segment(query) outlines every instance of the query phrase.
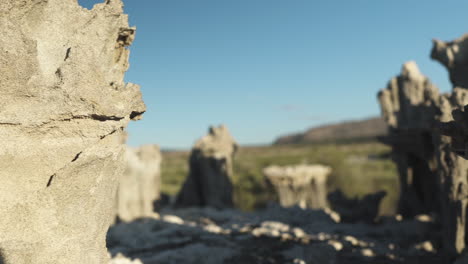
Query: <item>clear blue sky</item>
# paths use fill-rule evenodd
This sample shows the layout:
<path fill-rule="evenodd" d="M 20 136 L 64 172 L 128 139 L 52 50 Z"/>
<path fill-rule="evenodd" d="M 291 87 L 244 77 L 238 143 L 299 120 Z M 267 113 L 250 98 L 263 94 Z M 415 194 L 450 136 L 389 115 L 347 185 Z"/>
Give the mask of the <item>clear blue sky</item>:
<path fill-rule="evenodd" d="M 125 12 L 129 14 L 131 25 L 137 27 L 136 39 L 131 48 L 130 68 L 125 80 L 141 85 L 147 110 L 142 121 L 132 123 L 129 128 L 131 146 L 155 142 L 165 148 L 189 148 L 197 138 L 205 134 L 209 125 L 225 123 L 240 144 L 254 144 L 269 143 L 281 134 L 301 131 L 316 125 L 350 119 L 360 119 L 381 114 L 376 99 L 377 91 L 385 86 L 388 80 L 400 71 L 401 64 L 409 60 L 415 60 L 423 71 L 443 92 L 450 89 L 447 73 L 443 67 L 429 58 L 432 37 L 450 41 L 468 31 L 467 15 L 468 1 L 456 0 L 445 1 L 371 0 L 321 0 L 125 0 Z M 100 1 L 78 0 L 87 8 Z"/>

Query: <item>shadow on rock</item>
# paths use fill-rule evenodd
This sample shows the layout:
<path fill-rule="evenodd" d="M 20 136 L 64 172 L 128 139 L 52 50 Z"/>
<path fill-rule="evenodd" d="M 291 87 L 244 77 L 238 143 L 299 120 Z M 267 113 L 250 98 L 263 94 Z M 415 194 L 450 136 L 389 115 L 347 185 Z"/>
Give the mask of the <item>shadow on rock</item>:
<path fill-rule="evenodd" d="M 352 223 L 360 221 L 363 221 L 367 223 L 373 223 L 378 215 L 380 203 L 387 193 L 385 191 L 381 191 L 371 194 L 365 195 L 362 199 L 354 198 L 347 198 L 340 189 L 328 194 L 328 199 L 330 203 L 332 209 L 337 212 L 340 216 L 342 222 Z"/>

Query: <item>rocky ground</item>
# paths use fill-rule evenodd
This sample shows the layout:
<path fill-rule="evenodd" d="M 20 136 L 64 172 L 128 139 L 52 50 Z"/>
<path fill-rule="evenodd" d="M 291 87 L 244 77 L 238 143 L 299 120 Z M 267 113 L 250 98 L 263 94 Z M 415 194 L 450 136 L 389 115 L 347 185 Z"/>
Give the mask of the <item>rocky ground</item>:
<path fill-rule="evenodd" d="M 439 263 L 451 263 L 437 252 L 439 236 L 436 221 L 427 215 L 420 215 L 412 219 L 403 220 L 399 217 L 381 217 L 377 223 L 371 224 L 362 222 L 352 223 L 340 223 L 340 215 L 328 210 L 304 210 L 297 207 L 287 209 L 273 205 L 264 210 L 254 213 L 245 213 L 234 209 L 217 210 L 210 208 L 164 209 L 153 217 L 115 225 L 108 231 L 107 242 L 109 251 L 113 258 L 110 263 L 115 264 L 131 263 L 135 264 L 170 263 L 296 263 L 342 264 L 351 263 Z"/>

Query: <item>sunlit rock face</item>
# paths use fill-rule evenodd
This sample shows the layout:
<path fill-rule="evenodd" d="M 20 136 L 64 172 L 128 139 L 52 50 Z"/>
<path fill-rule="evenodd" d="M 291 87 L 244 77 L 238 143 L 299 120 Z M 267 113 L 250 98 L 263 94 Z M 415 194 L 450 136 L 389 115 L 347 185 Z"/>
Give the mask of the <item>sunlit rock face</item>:
<path fill-rule="evenodd" d="M 294 166 L 270 166 L 263 169 L 263 173 L 267 180 L 276 191 L 281 205 L 287 207 L 297 205 L 303 208 L 311 208 L 315 209 L 327 207 L 327 187 L 326 185 L 327 179 L 331 172 L 331 167 L 320 165 L 296 165 Z"/>
<path fill-rule="evenodd" d="M 144 145 L 137 148 L 132 148 L 127 146 L 125 153 L 125 158 L 127 165 L 125 170 L 120 179 L 117 195 L 117 216 L 120 221 L 129 221 L 145 217 L 149 217 L 153 215 L 153 203 L 160 198 L 161 175 L 160 172 L 162 159 L 160 150 L 157 145 Z"/>
<path fill-rule="evenodd" d="M 438 89 L 430 82 L 428 78 L 421 74 L 415 62 L 410 61 L 404 64 L 399 75 L 391 79 L 386 88 L 381 90 L 378 95 L 382 113 L 389 127 L 389 135 L 382 140 L 392 147 L 392 157 L 397 165 L 400 179 L 400 194 L 398 208 L 398 212 L 407 218 L 423 213 L 435 212 L 439 210 L 437 169 L 436 165 L 435 148 L 432 137 L 432 128 L 438 108 L 439 94 Z"/>
<path fill-rule="evenodd" d="M 197 141 L 192 149 L 189 161 L 190 172 L 183 186 L 176 199 L 175 205 L 179 207 L 198 206 L 209 206 L 217 208 L 229 207 L 233 206 L 232 194 L 233 190 L 231 180 L 233 159 L 238 146 L 226 127 L 222 125 L 218 127 L 210 127 L 208 134 Z"/>
<path fill-rule="evenodd" d="M 125 167 L 123 160 L 122 132 L 131 119 L 138 119 L 145 110 L 138 85 L 124 83 L 124 74 L 128 67 L 129 46 L 133 39 L 135 29 L 128 26 L 127 16 L 123 15 L 121 0 L 112 0 L 96 5 L 91 11 L 80 7 L 76 0 L 37 0 L 31 1 L 1 0 L 0 5 L 0 52 L 0 143 L 0 180 L 0 249 L 2 261 L 7 264 L 62 263 L 105 263 L 107 259 L 105 236 L 113 217 L 118 179 Z"/>
<path fill-rule="evenodd" d="M 445 42 L 438 40 L 433 40 L 433 47 L 431 53 L 431 58 L 439 62 L 446 67 L 449 73 L 450 79 L 454 87 L 461 87 L 468 88 L 468 34 L 466 34 L 461 37 L 453 41 Z"/>

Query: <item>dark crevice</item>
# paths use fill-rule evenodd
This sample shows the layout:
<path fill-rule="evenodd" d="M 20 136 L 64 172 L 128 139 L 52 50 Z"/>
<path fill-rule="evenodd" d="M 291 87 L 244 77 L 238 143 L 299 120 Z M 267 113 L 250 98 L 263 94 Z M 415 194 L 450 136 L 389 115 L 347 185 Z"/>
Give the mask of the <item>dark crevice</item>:
<path fill-rule="evenodd" d="M 63 76 L 60 68 L 58 68 L 55 73 L 58 79 L 59 78 L 61 81 L 63 77 Z"/>
<path fill-rule="evenodd" d="M 142 115 L 144 112 L 142 112 L 132 111 L 130 115 L 130 119 L 132 119 L 132 120 L 138 116 Z"/>
<path fill-rule="evenodd" d="M 4 122 L 0 122 L 0 125 L 16 126 L 19 126 L 23 124 L 20 123 L 16 123 Z"/>
<path fill-rule="evenodd" d="M 100 137 L 101 140 L 107 137 L 108 136 L 109 136 L 115 133 L 115 132 L 119 129 L 115 130 L 108 134 L 104 135 Z"/>
<path fill-rule="evenodd" d="M 0 247 L 0 264 L 5 264 L 3 256 L 2 250 Z"/>
<path fill-rule="evenodd" d="M 72 116 L 71 118 L 67 118 L 56 120 L 53 121 L 70 121 L 76 119 L 91 119 L 103 122 L 106 121 L 119 121 L 123 119 L 125 117 L 112 116 L 100 115 L 96 114 L 92 114 L 89 116 L 82 115 L 76 116 Z"/>
<path fill-rule="evenodd" d="M 56 174 L 52 174 L 54 175 L 51 175 L 49 179 L 46 187 L 49 187 L 51 184 L 53 179 Z"/>
<path fill-rule="evenodd" d="M 77 160 L 81 154 L 83 152 L 80 152 L 77 154 L 76 155 L 71 162 L 73 162 Z"/>
<path fill-rule="evenodd" d="M 66 54 L 64 61 L 65 61 L 69 58 L 71 50 L 71 47 L 67 49 Z"/>
<path fill-rule="evenodd" d="M 50 176 L 48 181 L 46 187 L 49 187 L 51 184 L 53 180 L 56 175 L 56 173 L 62 170 L 68 166 L 70 164 L 68 164 L 66 165 L 57 171 L 57 172 Z M 101 140 L 113 134 L 119 130 L 124 130 L 122 128 L 114 130 L 108 134 L 101 136 L 100 135 L 100 140 Z M 70 161 L 72 162 L 75 162 L 80 156 L 83 152 L 84 150 L 76 154 L 74 158 Z"/>
<path fill-rule="evenodd" d="M 56 77 L 57 77 L 58 81 L 56 85 L 56 86 L 60 85 L 64 83 L 63 78 L 63 74 L 60 68 L 58 68 L 55 73 Z"/>
<path fill-rule="evenodd" d="M 118 43 L 122 43 L 124 44 L 128 42 L 128 35 L 119 35 L 117 41 Z"/>
<path fill-rule="evenodd" d="M 116 42 L 117 42 L 119 48 L 120 47 L 125 47 L 130 46 L 133 40 L 133 36 L 135 33 L 135 29 L 133 28 L 120 28 Z"/>
<path fill-rule="evenodd" d="M 91 117 L 92 119 L 100 121 L 118 121 L 123 119 L 123 117 L 112 116 L 108 116 L 102 115 L 92 114 Z"/>

